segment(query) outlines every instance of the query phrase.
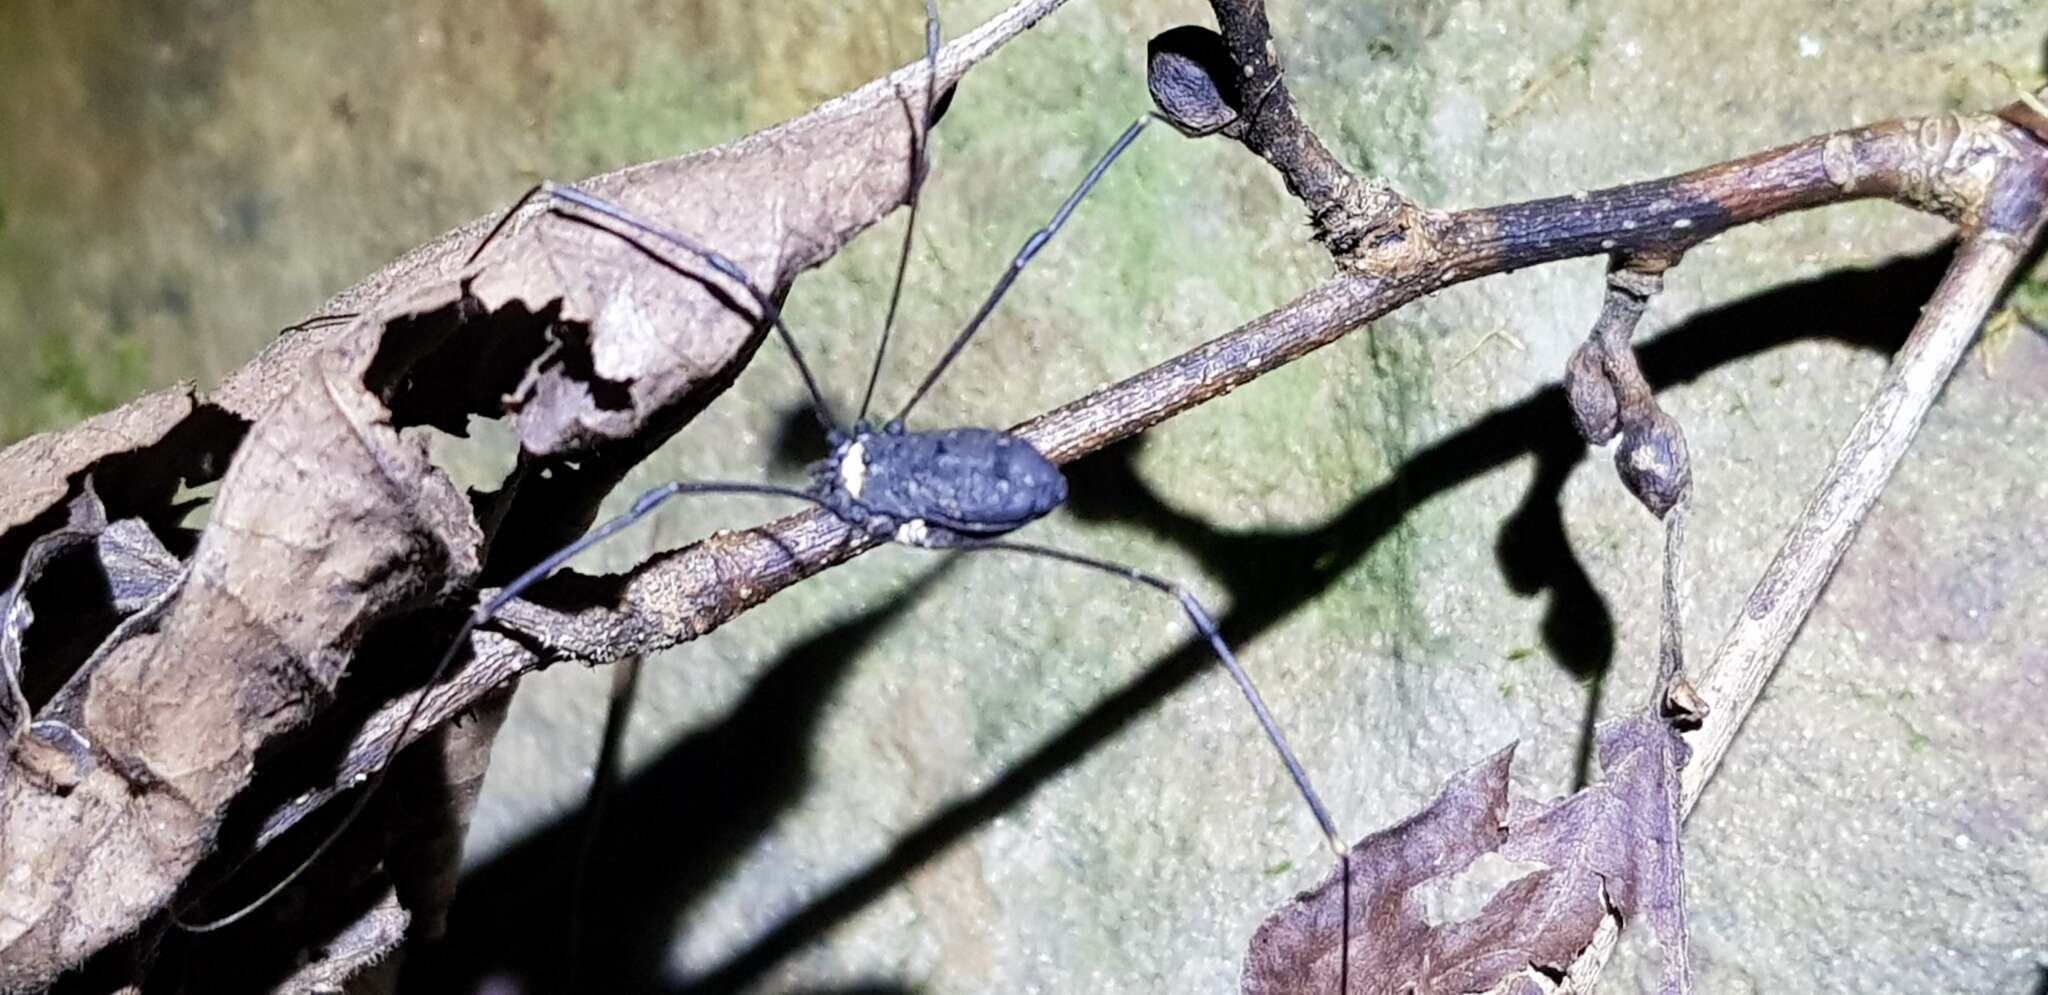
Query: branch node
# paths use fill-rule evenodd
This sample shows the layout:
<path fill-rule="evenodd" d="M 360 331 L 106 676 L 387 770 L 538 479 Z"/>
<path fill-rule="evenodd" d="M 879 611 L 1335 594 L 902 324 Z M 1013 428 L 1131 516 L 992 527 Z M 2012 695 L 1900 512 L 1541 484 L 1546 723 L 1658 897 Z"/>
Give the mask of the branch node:
<path fill-rule="evenodd" d="M 1987 227 L 1985 213 L 1997 183 L 2015 173 L 2012 167 L 2030 151 L 2023 147 L 2024 136 L 2033 134 L 2022 124 L 2017 132 L 2009 121 L 2001 116 L 1949 114 L 1921 119 L 1912 136 L 1917 145 L 1910 161 L 1901 164 L 1899 199 L 1906 204 L 1945 217 L 1971 233 Z"/>
<path fill-rule="evenodd" d="M 1362 178 L 1339 161 L 1299 115 L 1287 87 L 1262 0 L 1210 0 L 1221 32 L 1178 28 L 1154 40 L 1155 46 L 1174 36 L 1181 44 L 1205 46 L 1180 52 L 1180 60 L 1156 69 L 1152 81 L 1156 101 L 1166 115 L 1187 130 L 1185 121 L 1233 137 L 1279 172 L 1288 190 L 1307 207 L 1315 237 L 1343 267 L 1369 276 L 1411 271 L 1415 265 L 1440 255 L 1431 217 L 1382 180 Z M 1218 101 L 1235 108 L 1236 115 L 1227 121 L 1214 109 Z M 1207 82 L 1177 78 L 1199 65 Z M 1199 95 L 1204 88 L 1216 91 L 1213 99 Z M 1234 90 L 1239 103 L 1228 102 Z M 1183 100 L 1195 109 L 1182 109 Z"/>

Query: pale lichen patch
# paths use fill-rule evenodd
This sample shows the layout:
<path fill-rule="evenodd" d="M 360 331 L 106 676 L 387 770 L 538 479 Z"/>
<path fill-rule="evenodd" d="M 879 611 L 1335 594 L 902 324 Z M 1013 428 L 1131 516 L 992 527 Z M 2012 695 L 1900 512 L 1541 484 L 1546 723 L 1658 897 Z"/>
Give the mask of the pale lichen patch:
<path fill-rule="evenodd" d="M 853 498 L 859 499 L 864 488 L 866 467 L 864 453 L 865 446 L 863 441 L 857 439 L 848 445 L 840 461 L 840 478 L 843 489 Z"/>

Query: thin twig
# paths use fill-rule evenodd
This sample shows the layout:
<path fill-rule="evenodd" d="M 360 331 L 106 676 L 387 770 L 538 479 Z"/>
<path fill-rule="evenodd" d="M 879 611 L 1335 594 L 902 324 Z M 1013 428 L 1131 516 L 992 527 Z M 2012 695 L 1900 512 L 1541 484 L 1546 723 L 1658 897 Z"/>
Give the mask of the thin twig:
<path fill-rule="evenodd" d="M 1688 736 L 1694 754 L 1682 774 L 1684 811 L 1689 814 L 1726 755 L 1729 746 L 1859 528 L 1877 500 L 1937 397 L 2024 255 L 2028 241 L 2002 232 L 1966 238 L 1944 279 L 1824 478 L 1722 641 L 1698 688 L 1711 709 L 1701 728 Z"/>
<path fill-rule="evenodd" d="M 1683 576 L 1686 529 L 1691 511 L 1691 494 L 1686 494 L 1667 512 L 1664 523 L 1665 533 L 1664 563 L 1662 568 L 1658 676 L 1651 690 L 1648 708 L 1653 714 L 1670 709 L 1677 684 L 1684 680 L 1684 618 L 1686 601 L 1683 595 Z"/>

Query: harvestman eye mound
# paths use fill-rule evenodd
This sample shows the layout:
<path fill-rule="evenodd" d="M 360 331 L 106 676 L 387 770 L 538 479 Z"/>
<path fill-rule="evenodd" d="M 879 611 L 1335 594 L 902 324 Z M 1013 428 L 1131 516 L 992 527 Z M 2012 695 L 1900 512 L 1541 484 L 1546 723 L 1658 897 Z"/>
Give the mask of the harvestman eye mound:
<path fill-rule="evenodd" d="M 1056 465 L 1024 439 L 1000 430 L 975 427 L 923 429 L 909 427 L 908 416 L 974 336 L 1029 263 L 1070 219 L 1082 201 L 1156 115 L 1138 117 L 1096 162 L 1047 223 L 1027 239 L 988 294 L 896 415 L 878 423 L 868 418 L 904 282 L 927 159 L 925 138 L 932 123 L 940 28 L 933 2 L 927 0 L 923 111 L 912 137 L 912 168 L 904 200 L 909 216 L 875 358 L 857 414 L 850 424 L 839 421 L 775 302 L 738 264 L 707 245 L 575 188 L 542 183 L 520 197 L 472 251 L 465 266 L 472 266 L 531 202 L 568 219 L 602 227 L 655 256 L 680 279 L 711 280 L 676 257 L 692 260 L 738 288 L 731 306 L 755 309 L 747 318 L 774 328 L 806 385 L 812 410 L 827 436 L 830 454 L 812 467 L 807 488 L 764 483 L 678 480 L 648 490 L 627 509 L 518 575 L 466 618 L 425 684 L 438 685 L 469 642 L 469 636 L 536 584 L 587 549 L 625 530 L 680 494 L 740 494 L 790 498 L 821 507 L 854 529 L 875 539 L 933 551 L 1009 551 L 1087 568 L 1156 590 L 1175 601 L 1241 691 L 1338 861 L 1346 860 L 1347 846 L 1284 735 L 1205 607 L 1184 585 L 1126 565 L 1058 548 L 1006 539 L 1009 534 L 1061 507 L 1068 495 L 1068 483 Z M 177 923 L 191 932 L 213 931 L 242 919 L 279 894 L 329 849 L 356 819 L 391 767 L 388 755 L 358 793 L 351 809 L 296 868 L 256 899 L 234 912 L 205 921 Z M 413 727 L 428 697 L 418 697 L 400 731 Z"/>

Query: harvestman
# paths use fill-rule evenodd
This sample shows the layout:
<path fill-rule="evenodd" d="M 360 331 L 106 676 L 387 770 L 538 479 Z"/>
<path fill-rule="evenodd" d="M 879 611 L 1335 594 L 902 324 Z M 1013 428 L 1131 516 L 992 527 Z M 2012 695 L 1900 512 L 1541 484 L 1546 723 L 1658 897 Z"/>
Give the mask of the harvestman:
<path fill-rule="evenodd" d="M 673 481 L 643 493 L 632 506 L 522 573 L 469 615 L 422 688 L 442 680 L 473 632 L 538 582 L 590 547 L 636 523 L 671 498 L 683 494 L 751 494 L 809 501 L 872 537 L 922 549 L 1017 552 L 1090 568 L 1157 590 L 1175 599 L 1238 686 L 1341 863 L 1347 852 L 1331 818 L 1258 692 L 1198 599 L 1177 583 L 1117 563 L 1042 545 L 999 538 L 1057 509 L 1067 498 L 1067 483 L 1057 467 L 1028 442 L 1006 432 L 987 428 L 909 429 L 904 420 L 974 335 L 1020 274 L 1155 115 L 1149 112 L 1133 122 L 1095 164 L 1046 225 L 1029 237 L 988 295 L 898 413 L 877 427 L 867 420 L 902 291 L 926 166 L 925 138 L 932 121 L 939 29 L 934 0 L 926 0 L 926 80 L 922 126 L 912 136 L 913 165 L 906 198 L 909 214 L 888 309 L 859 413 L 849 429 L 841 427 L 778 308 L 735 262 L 690 238 L 581 191 L 544 182 L 520 197 L 471 253 L 466 269 L 536 197 L 550 200 L 549 210 L 595 225 L 599 216 L 637 235 L 672 246 L 737 284 L 783 340 L 806 386 L 813 412 L 827 434 L 831 455 L 813 466 L 808 489 L 748 482 Z M 242 919 L 282 892 L 335 843 L 361 812 L 391 766 L 385 755 L 348 812 L 303 862 L 261 896 L 226 917 L 179 926 L 195 933 L 217 929 Z M 393 741 L 401 744 L 427 701 L 421 693 Z M 679 263 L 650 252 L 667 268 L 690 275 Z"/>

